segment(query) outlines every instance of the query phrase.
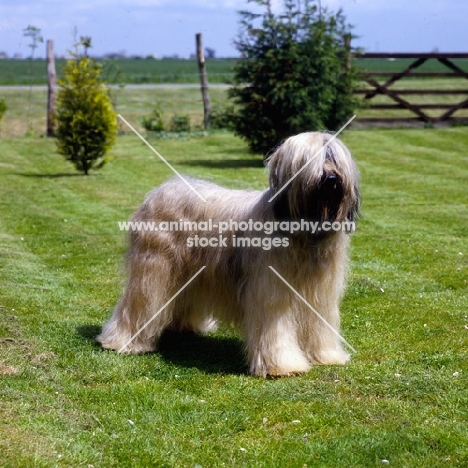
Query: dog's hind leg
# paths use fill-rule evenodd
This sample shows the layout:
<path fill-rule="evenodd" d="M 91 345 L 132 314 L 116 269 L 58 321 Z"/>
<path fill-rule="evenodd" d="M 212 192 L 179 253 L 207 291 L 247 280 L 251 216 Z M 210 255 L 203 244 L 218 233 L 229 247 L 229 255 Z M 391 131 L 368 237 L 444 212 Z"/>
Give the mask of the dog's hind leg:
<path fill-rule="evenodd" d="M 171 330 L 183 332 L 191 332 L 199 334 L 205 334 L 216 331 L 218 324 L 217 320 L 213 316 L 204 314 L 202 309 L 201 312 L 195 308 L 197 303 L 193 304 L 182 304 L 178 301 L 176 304 L 172 322 L 170 326 Z"/>
<path fill-rule="evenodd" d="M 160 336 L 165 327 L 170 323 L 173 305 L 166 303 L 171 299 L 172 285 L 168 284 L 168 278 L 173 277 L 169 272 L 171 267 L 167 258 L 157 255 L 152 252 L 139 252 L 134 249 L 129 256 L 129 277 L 123 294 L 115 308 L 111 317 L 104 326 L 101 333 L 96 339 L 104 348 L 111 349 L 124 353 L 142 353 L 154 351 Z"/>

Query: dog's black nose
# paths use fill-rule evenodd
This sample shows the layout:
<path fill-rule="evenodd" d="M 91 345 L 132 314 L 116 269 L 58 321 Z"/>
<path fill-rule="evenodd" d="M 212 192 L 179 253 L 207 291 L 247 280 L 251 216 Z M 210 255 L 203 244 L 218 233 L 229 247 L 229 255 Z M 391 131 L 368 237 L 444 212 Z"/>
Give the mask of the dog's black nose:
<path fill-rule="evenodd" d="M 325 189 L 326 190 L 331 190 L 336 189 L 337 185 L 338 179 L 337 175 L 332 173 L 333 174 L 328 174 L 323 176 L 322 181 L 321 188 Z"/>

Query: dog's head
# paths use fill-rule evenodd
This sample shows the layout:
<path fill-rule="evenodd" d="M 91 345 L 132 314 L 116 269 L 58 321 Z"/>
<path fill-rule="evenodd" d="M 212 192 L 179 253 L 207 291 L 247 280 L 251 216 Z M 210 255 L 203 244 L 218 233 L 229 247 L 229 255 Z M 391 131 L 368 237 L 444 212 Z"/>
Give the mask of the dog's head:
<path fill-rule="evenodd" d="M 358 171 L 349 151 L 341 141 L 329 134 L 318 132 L 308 132 L 291 137 L 283 142 L 268 159 L 268 165 L 270 173 L 270 189 L 273 212 L 276 219 L 281 220 L 303 220 L 323 222 L 348 221 L 353 221 L 359 213 L 360 197 L 358 183 Z"/>

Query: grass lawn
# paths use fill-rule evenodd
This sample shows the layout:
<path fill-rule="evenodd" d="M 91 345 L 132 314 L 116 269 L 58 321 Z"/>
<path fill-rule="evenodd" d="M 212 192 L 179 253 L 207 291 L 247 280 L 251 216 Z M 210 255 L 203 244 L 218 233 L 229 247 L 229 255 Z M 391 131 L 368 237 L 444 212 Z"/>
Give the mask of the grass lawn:
<path fill-rule="evenodd" d="M 465 128 L 441 129 L 349 131 L 343 137 L 355 156 L 362 175 L 363 216 L 353 237 L 352 266 L 347 293 L 342 305 L 342 333 L 357 351 L 345 367 L 315 367 L 305 376 L 275 380 L 255 378 L 247 375 L 238 334 L 227 329 L 205 337 L 165 335 L 159 353 L 141 356 L 124 356 L 101 350 L 93 340 L 120 295 L 125 237 L 116 222 L 125 221 L 149 190 L 173 174 L 136 136 L 120 136 L 110 165 L 87 177 L 75 174 L 71 165 L 56 154 L 53 141 L 36 138 L 0 139 L 0 467 L 34 467 L 363 467 L 382 466 L 382 459 L 397 467 L 468 467 L 468 156 L 468 133 Z M 209 179 L 232 188 L 263 188 L 268 180 L 259 157 L 251 155 L 242 141 L 223 132 L 202 138 L 154 141 L 157 149 L 182 173 Z"/>

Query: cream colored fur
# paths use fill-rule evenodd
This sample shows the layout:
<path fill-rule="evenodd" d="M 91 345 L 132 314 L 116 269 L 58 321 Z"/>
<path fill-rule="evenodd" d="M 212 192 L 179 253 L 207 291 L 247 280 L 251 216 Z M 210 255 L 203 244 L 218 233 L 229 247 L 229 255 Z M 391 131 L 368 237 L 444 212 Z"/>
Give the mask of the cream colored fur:
<path fill-rule="evenodd" d="M 341 347 L 339 338 L 270 270 L 271 265 L 338 332 L 340 327 L 339 302 L 344 290 L 348 258 L 349 235 L 342 231 L 315 236 L 305 232 L 288 235 L 289 247 L 272 247 L 269 251 L 258 247 L 242 248 L 230 246 L 231 235 L 258 237 L 258 232 L 225 232 L 223 236 L 229 238 L 228 247 L 187 247 L 187 238 L 197 234 L 189 231 L 141 231 L 130 233 L 130 246 L 127 257 L 128 278 L 126 287 L 111 317 L 97 338 L 103 347 L 129 353 L 143 353 L 155 350 L 162 332 L 167 328 L 205 333 L 214 330 L 218 321 L 236 325 L 244 335 L 246 355 L 250 372 L 259 376 L 284 376 L 307 372 L 313 364 L 345 364 L 350 357 Z M 247 220 L 272 221 L 277 220 L 279 206 L 289 219 L 301 219 L 308 204 L 324 197 L 320 189 L 324 174 L 335 173 L 341 182 L 343 194 L 331 221 L 351 219 L 357 213 L 359 200 L 357 171 L 348 149 L 337 138 L 324 148 L 331 136 L 325 133 L 304 133 L 288 139 L 269 157 L 270 187 L 264 191 L 229 190 L 204 181 L 186 179 L 207 200 L 206 204 L 177 177 L 150 192 L 132 218 L 133 221 L 207 221 Z M 207 267 L 177 298 L 161 311 L 162 306 L 203 266 Z M 309 164 L 275 200 L 267 202 L 304 164 Z M 322 221 L 329 219 L 330 207 L 324 202 L 320 215 Z M 197 232 L 204 237 L 217 237 L 219 232 Z M 137 331 L 153 318 L 150 324 L 128 344 Z"/>

